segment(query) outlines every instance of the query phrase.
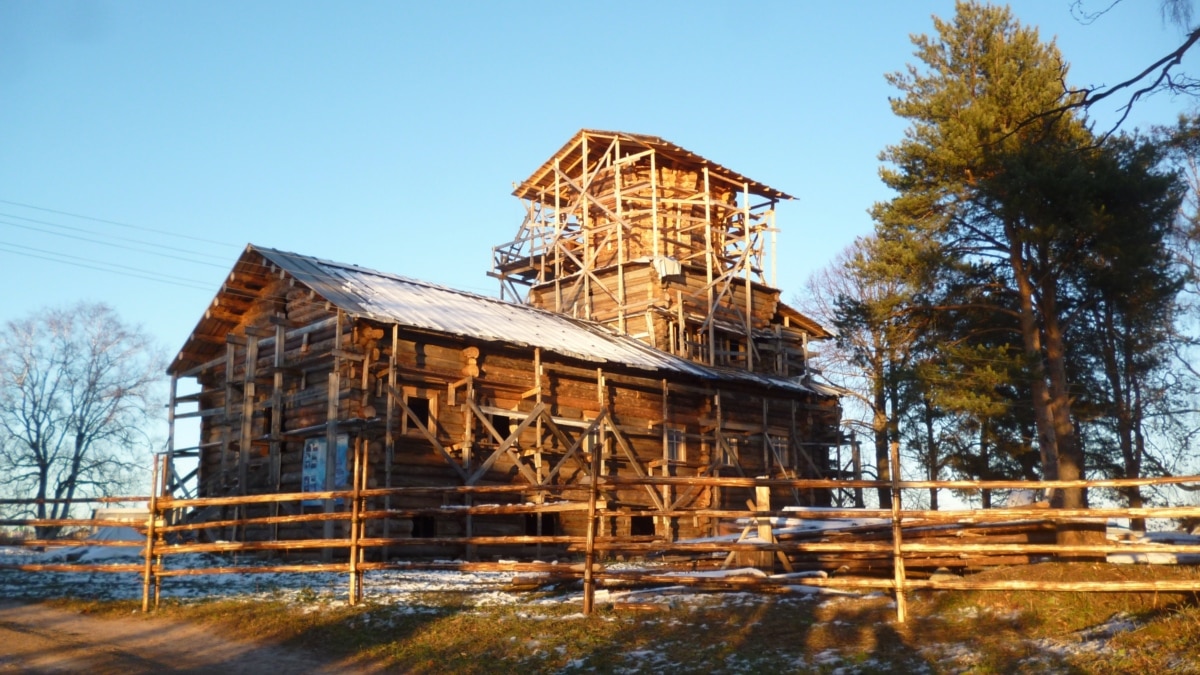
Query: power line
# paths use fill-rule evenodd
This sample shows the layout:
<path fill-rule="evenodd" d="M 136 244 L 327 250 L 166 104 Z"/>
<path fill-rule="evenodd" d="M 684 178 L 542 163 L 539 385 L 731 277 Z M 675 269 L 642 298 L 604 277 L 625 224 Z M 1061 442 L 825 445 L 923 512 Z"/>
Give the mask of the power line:
<path fill-rule="evenodd" d="M 26 230 L 33 231 L 125 250 L 149 254 L 183 261 L 196 264 L 220 268 L 226 267 L 221 264 L 194 259 L 142 248 L 136 248 L 76 235 L 54 231 L 4 220 L 0 220 L 0 225 L 5 225 Z M 90 232 L 80 228 L 73 228 L 52 223 L 46 223 L 8 214 L 0 213 L 0 216 L 8 216 L 68 229 L 85 232 Z M 187 249 L 165 246 L 159 246 L 166 249 L 188 253 Z M 125 241 L 131 241 L 144 244 L 148 243 L 126 238 L 116 238 Z M 217 258 L 215 255 L 191 252 L 200 255 L 204 255 Z"/>
<path fill-rule="evenodd" d="M 0 242 L 0 250 L 16 255 L 41 259 L 84 268 L 107 272 L 129 277 L 160 282 L 198 290 L 210 290 L 212 286 L 196 280 L 160 274 L 143 269 L 112 263 L 106 263 L 64 253 L 35 248 L 7 242 Z M 5 247 L 15 247 L 26 251 L 17 251 Z"/>
<path fill-rule="evenodd" d="M 60 232 L 0 219 L 2 225 L 133 252 L 149 254 L 195 264 L 225 269 L 240 264 L 267 270 L 270 266 L 254 261 L 236 261 L 229 265 L 196 259 L 197 255 L 218 260 L 227 260 L 226 256 L 206 253 L 112 234 L 75 226 L 8 213 L 0 212 L 3 216 L 41 225 L 133 243 L 152 249 L 156 248 L 187 254 L 182 256 Z M 76 256 L 58 251 L 51 251 L 0 241 L 0 245 L 12 246 L 34 252 L 30 253 L 5 249 L 8 253 L 27 256 L 82 268 L 108 272 L 207 291 L 213 287 L 193 279 L 165 275 L 149 270 L 106 262 L 89 257 Z M 1 203 L 112 225 L 230 247 L 235 245 L 204 238 L 196 237 L 38 206 L 1 199 Z M 220 292 L 251 298 L 258 296 L 223 286 Z M 471 292 L 490 298 L 480 287 L 473 285 L 452 290 Z M 314 273 L 312 275 L 335 283 L 339 281 L 338 276 L 327 273 Z M 111 267 L 118 267 L 129 271 L 121 272 Z"/>
<path fill-rule="evenodd" d="M 240 248 L 240 245 L 162 230 L 79 214 L 2 199 L 0 199 L 0 203 L 56 214 L 138 230 L 156 233 L 184 239 L 227 247 Z"/>

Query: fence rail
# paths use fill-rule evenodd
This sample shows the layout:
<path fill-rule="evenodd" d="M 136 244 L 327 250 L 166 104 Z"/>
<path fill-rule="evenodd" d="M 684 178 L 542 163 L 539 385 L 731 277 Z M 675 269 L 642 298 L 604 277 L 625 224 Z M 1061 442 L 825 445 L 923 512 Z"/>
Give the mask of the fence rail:
<path fill-rule="evenodd" d="M 846 487 L 847 481 L 749 478 L 605 477 L 585 486 L 430 486 L 367 489 L 362 448 L 356 453 L 352 488 L 334 491 L 177 499 L 158 494 L 158 461 L 151 482 L 157 487 L 149 497 L 104 498 L 104 503 L 146 503 L 145 519 L 135 524 L 126 519 L 3 519 L 0 525 L 50 531 L 60 528 L 134 526 L 144 539 L 141 564 L 33 563 L 0 566 L 30 572 L 95 572 L 140 573 L 143 612 L 158 604 L 163 579 L 210 574 L 335 572 L 347 575 L 350 603 L 361 600 L 365 572 L 390 569 L 464 568 L 546 572 L 584 580 L 584 612 L 591 612 L 598 584 L 637 581 L 782 591 L 788 586 L 883 590 L 895 593 L 898 621 L 906 620 L 905 593 L 923 589 L 961 590 L 1107 592 L 1200 592 L 1200 581 L 1115 582 L 990 580 L 915 577 L 905 569 L 941 557 L 996 556 L 996 560 L 1042 557 L 1100 557 L 1113 552 L 1200 555 L 1200 544 L 1157 544 L 1120 541 L 1066 545 L 1055 542 L 977 541 L 922 541 L 932 536 L 968 526 L 1007 528 L 1027 523 L 1049 524 L 1050 529 L 1073 523 L 1094 527 L 1113 518 L 1150 519 L 1200 517 L 1200 506 L 1074 509 L 1019 507 L 964 511 L 938 511 L 902 508 L 903 491 L 936 488 L 973 489 L 1052 489 L 1072 487 L 1119 487 L 1200 483 L 1200 476 L 1086 481 L 851 481 L 858 487 L 892 490 L 891 509 L 771 509 L 771 488 L 829 489 Z M 631 514 L 610 508 L 602 496 L 606 491 L 631 485 L 754 489 L 746 510 L 658 508 L 636 513 L 657 518 L 701 517 L 738 524 L 743 534 L 735 539 L 674 541 L 652 536 L 600 536 L 596 526 L 600 518 Z M 726 555 L 708 560 L 727 566 L 741 554 L 763 566 L 779 563 L 790 573 L 794 557 L 810 555 L 865 561 L 877 575 L 825 577 L 790 574 L 775 578 L 691 578 L 652 572 L 607 571 L 597 561 L 602 554 L 640 555 L 697 554 Z M 368 523 L 400 518 L 437 517 L 514 516 L 587 511 L 587 535 L 536 534 L 494 535 L 467 532 L 454 536 L 390 536 L 367 536 Z M 530 547 L 552 547 L 583 556 L 583 565 L 548 565 L 544 563 L 389 563 L 389 552 L 432 548 L 526 550 Z M 806 541 L 772 529 L 781 520 L 876 519 L 876 530 L 865 541 Z M 225 564 L 184 568 L 172 565 L 171 557 L 192 553 L 266 554 L 277 559 L 252 565 Z M 472 503 L 476 497 L 537 494 L 544 498 L 568 490 L 588 489 L 588 500 L 535 503 Z M 272 538 L 273 527 L 342 522 L 343 535 L 294 538 Z M 465 504 L 420 508 L 390 508 L 391 500 L 418 494 L 460 498 Z M 257 507 L 318 502 L 323 505 L 341 504 L 342 509 L 280 515 L 251 513 Z M 29 547 L 79 546 L 81 540 L 32 538 L 19 543 Z M 191 523 L 184 515 L 219 508 L 226 514 Z M 279 555 L 312 555 L 319 551 L 321 561 L 280 562 Z M 130 542 L 86 540 L 89 546 L 131 546 Z M 201 542 L 200 533 L 233 533 L 226 541 L 212 536 Z M 4 504 L 34 505 L 36 500 L 8 500 Z"/>

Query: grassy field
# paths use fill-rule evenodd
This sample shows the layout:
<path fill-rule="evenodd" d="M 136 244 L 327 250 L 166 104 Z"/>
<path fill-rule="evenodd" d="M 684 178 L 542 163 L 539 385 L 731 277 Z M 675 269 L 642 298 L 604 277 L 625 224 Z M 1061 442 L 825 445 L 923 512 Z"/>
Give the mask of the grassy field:
<path fill-rule="evenodd" d="M 1200 672 L 1200 599 L 1183 594 L 984 592 L 936 591 L 909 595 L 909 621 L 898 625 L 892 600 L 887 596 L 767 595 L 742 593 L 660 596 L 648 594 L 644 602 L 598 600 L 598 611 L 586 618 L 574 602 L 539 602 L 547 596 L 529 593 L 526 603 L 479 605 L 465 592 L 434 592 L 401 604 L 370 602 L 353 607 L 314 591 L 277 598 L 164 601 L 160 614 L 207 624 L 229 635 L 282 642 L 354 662 L 386 666 L 390 670 L 424 673 L 651 673 L 674 672 L 749 673 L 802 672 L 839 673 L 979 673 L 1058 672 L 1065 673 Z M 1102 580 L 1200 579 L 1200 571 L 1192 567 L 1045 564 L 984 572 L 974 578 Z M 130 613 L 132 602 L 74 601 L 69 604 L 85 611 Z"/>

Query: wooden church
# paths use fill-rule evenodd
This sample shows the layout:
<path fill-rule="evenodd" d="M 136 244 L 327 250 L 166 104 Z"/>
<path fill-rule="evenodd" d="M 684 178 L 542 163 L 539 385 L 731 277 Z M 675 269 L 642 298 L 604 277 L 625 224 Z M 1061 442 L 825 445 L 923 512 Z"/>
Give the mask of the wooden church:
<path fill-rule="evenodd" d="M 199 417 L 199 443 L 169 453 L 198 460 L 192 481 L 201 496 L 317 491 L 346 486 L 346 448 L 366 447 L 368 486 L 517 486 L 505 500 L 547 505 L 536 519 L 538 533 L 581 534 L 587 519 L 579 510 L 554 510 L 559 500 L 585 499 L 594 465 L 605 475 L 827 477 L 841 412 L 835 395 L 808 378 L 809 341 L 830 337 L 818 324 L 783 303 L 773 281 L 774 206 L 789 196 L 654 136 L 582 130 L 515 189 L 527 212 L 514 240 L 495 248 L 492 275 L 500 281 L 501 298 L 485 297 L 393 274 L 259 246 L 248 245 L 171 365 L 172 418 Z M 611 515 L 601 523 L 601 534 L 672 539 L 711 535 L 717 523 L 679 512 L 745 505 L 744 490 L 640 486 L 621 487 L 605 495 Z M 385 526 L 413 538 L 533 532 L 530 518 L 474 519 L 450 516 L 396 518 Z M 826 504 L 827 492 L 789 490 L 775 503 Z M 414 495 L 389 508 L 446 506 L 441 495 L 431 504 Z M 191 379 L 194 393 L 180 394 L 179 381 Z M 269 536 L 300 536 L 280 525 Z"/>

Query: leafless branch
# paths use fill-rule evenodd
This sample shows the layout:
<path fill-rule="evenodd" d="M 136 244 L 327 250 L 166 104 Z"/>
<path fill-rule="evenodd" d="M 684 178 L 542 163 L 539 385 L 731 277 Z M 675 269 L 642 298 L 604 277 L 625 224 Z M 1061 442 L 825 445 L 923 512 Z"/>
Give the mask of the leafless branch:
<path fill-rule="evenodd" d="M 1078 22 L 1083 25 L 1089 25 L 1107 13 L 1114 7 L 1123 0 L 1114 0 L 1106 7 L 1098 11 L 1093 12 L 1089 12 L 1084 9 L 1084 4 L 1083 0 L 1073 0 L 1070 7 L 1071 14 L 1075 17 Z"/>
<path fill-rule="evenodd" d="M 1183 57 L 1200 39 L 1200 27 L 1191 31 L 1183 43 L 1173 51 L 1158 60 L 1133 77 L 1109 87 L 1092 87 L 1067 91 L 1068 98 L 1080 97 L 1076 100 L 1046 114 L 1054 114 L 1076 108 L 1087 108 L 1124 90 L 1134 88 L 1126 103 L 1120 108 L 1122 115 L 1113 128 L 1117 128 L 1126 120 L 1134 105 L 1142 96 L 1161 90 L 1190 93 L 1200 91 L 1200 81 L 1185 75 L 1171 72 L 1181 63 Z M 1149 78 L 1153 78 L 1149 84 L 1144 84 Z"/>

